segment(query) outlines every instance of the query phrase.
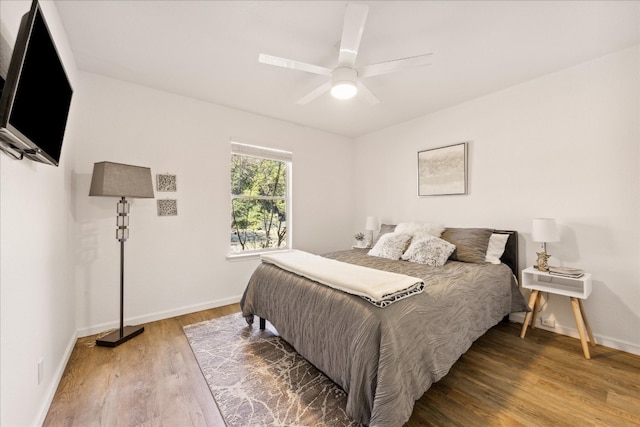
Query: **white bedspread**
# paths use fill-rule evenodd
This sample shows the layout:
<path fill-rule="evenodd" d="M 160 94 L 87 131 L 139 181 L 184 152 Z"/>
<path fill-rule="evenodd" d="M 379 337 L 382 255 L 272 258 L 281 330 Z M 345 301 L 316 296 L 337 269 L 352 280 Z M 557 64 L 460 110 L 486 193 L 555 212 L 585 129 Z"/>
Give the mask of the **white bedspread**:
<path fill-rule="evenodd" d="M 336 289 L 352 294 L 368 298 L 374 301 L 380 301 L 391 295 L 407 289 L 419 283 L 423 283 L 422 279 L 401 274 L 379 270 L 338 261 L 326 258 L 306 252 L 297 250 L 281 252 L 262 254 L 261 258 L 263 262 L 270 263 L 286 270 Z"/>

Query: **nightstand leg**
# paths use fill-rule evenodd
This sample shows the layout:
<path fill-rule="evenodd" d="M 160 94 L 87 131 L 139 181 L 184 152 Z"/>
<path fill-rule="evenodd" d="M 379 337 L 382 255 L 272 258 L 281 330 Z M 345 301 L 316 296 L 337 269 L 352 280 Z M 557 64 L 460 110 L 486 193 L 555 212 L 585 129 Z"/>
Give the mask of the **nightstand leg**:
<path fill-rule="evenodd" d="M 530 321 L 533 315 L 534 323 L 535 323 L 534 309 L 538 306 L 538 298 L 539 291 L 533 290 L 530 295 L 528 306 L 532 311 L 527 312 L 523 324 L 520 337 L 523 338 L 525 337 L 527 328 Z"/>
<path fill-rule="evenodd" d="M 590 345 L 593 347 L 597 346 L 596 345 L 592 332 L 590 325 L 587 318 L 585 310 L 583 305 L 583 301 L 580 299 L 578 299 L 580 311 L 589 339 Z"/>
<path fill-rule="evenodd" d="M 537 316 L 539 312 L 541 304 L 542 294 L 540 291 L 535 291 L 537 292 L 537 296 L 533 308 L 532 316 L 531 329 L 534 329 L 536 324 Z"/>
<path fill-rule="evenodd" d="M 589 347 L 586 340 L 583 324 L 582 315 L 580 308 L 579 300 L 575 297 L 571 297 L 571 302 L 577 327 L 579 333 L 583 351 L 584 355 L 586 359 L 590 359 Z"/>

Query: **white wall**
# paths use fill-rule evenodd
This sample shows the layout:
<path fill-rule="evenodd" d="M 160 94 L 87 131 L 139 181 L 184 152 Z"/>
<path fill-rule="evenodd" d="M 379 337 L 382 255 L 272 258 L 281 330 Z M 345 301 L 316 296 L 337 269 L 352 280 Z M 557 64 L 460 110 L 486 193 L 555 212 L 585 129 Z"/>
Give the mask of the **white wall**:
<path fill-rule="evenodd" d="M 71 189 L 73 144 L 65 134 L 60 164 L 58 168 L 26 160 L 18 161 L 0 153 L 0 373 L 0 424 L 5 426 L 41 425 L 76 338 L 75 307 L 75 294 L 73 284 L 73 218 L 71 212 Z M 54 4 L 46 1 L 41 6 L 74 88 L 76 84 L 76 66 Z M 13 47 L 22 15 L 30 9 L 31 1 L 2 1 L 0 5 L 0 31 Z M 74 97 L 68 123 L 72 127 L 75 122 L 75 101 Z M 42 381 L 38 385 L 38 362 L 43 359 Z"/>
<path fill-rule="evenodd" d="M 547 244 L 554 264 L 581 267 L 593 273 L 594 291 L 584 305 L 597 342 L 640 354 L 640 143 L 640 89 L 639 50 L 635 47 L 445 110 L 356 139 L 356 206 L 354 224 L 366 215 L 377 215 L 385 223 L 413 220 L 436 221 L 449 226 L 502 228 L 518 230 L 520 234 L 520 268 L 533 264 L 538 244 L 531 241 L 531 218 L 543 216 L 555 218 L 559 225 L 561 242 Z M 417 151 L 469 140 L 469 195 L 417 198 Z M 557 318 L 557 330 L 572 335 L 577 334 L 568 298 L 551 295 L 541 315 Z"/>
<path fill-rule="evenodd" d="M 119 309 L 119 245 L 115 237 L 115 198 L 87 197 L 94 162 L 111 161 L 150 167 L 154 178 L 157 173 L 177 174 L 178 191 L 174 193 L 156 193 L 156 198 L 177 198 L 178 217 L 157 217 L 155 200 L 131 199 L 130 237 L 125 246 L 125 318 L 133 324 L 238 301 L 258 260 L 227 261 L 230 225 L 230 180 L 229 176 L 230 138 L 236 137 L 254 144 L 293 151 L 293 243 L 296 248 L 316 252 L 342 249 L 350 246 L 352 239 L 352 187 L 353 143 L 350 139 L 92 74 L 81 72 L 79 93 L 76 101 L 80 107 L 74 135 L 76 171 L 74 181 L 77 256 L 75 268 L 77 295 L 77 324 L 81 335 L 95 333 L 117 324 Z"/>

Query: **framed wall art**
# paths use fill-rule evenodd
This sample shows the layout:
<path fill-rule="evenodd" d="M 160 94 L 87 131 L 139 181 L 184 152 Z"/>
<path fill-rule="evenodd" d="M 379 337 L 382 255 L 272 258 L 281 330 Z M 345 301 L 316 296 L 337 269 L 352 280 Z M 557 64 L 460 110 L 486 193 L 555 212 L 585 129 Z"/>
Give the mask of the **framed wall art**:
<path fill-rule="evenodd" d="M 162 192 L 173 192 L 177 191 L 177 176 L 173 174 L 157 174 L 157 191 Z"/>
<path fill-rule="evenodd" d="M 158 216 L 177 216 L 178 212 L 177 211 L 177 199 L 158 199 L 157 202 Z"/>
<path fill-rule="evenodd" d="M 418 196 L 459 195 L 467 194 L 467 149 L 468 143 L 464 142 L 462 143 L 431 149 L 418 152 Z"/>

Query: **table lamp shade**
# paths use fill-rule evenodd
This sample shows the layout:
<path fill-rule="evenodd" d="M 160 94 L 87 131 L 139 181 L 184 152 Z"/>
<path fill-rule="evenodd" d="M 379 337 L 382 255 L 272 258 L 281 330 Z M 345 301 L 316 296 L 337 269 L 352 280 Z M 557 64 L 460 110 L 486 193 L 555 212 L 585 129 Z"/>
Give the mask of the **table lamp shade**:
<path fill-rule="evenodd" d="M 369 231 L 377 231 L 379 227 L 378 224 L 378 220 L 376 217 L 372 216 L 368 216 L 366 220 L 366 224 L 365 229 Z"/>
<path fill-rule="evenodd" d="M 558 231 L 556 225 L 555 220 L 551 218 L 534 218 L 532 226 L 532 237 L 533 241 L 538 242 L 557 242 L 560 240 Z"/>
<path fill-rule="evenodd" d="M 98 162 L 94 164 L 89 196 L 109 196 L 139 198 L 154 198 L 153 185 L 150 168 L 110 162 Z"/>

